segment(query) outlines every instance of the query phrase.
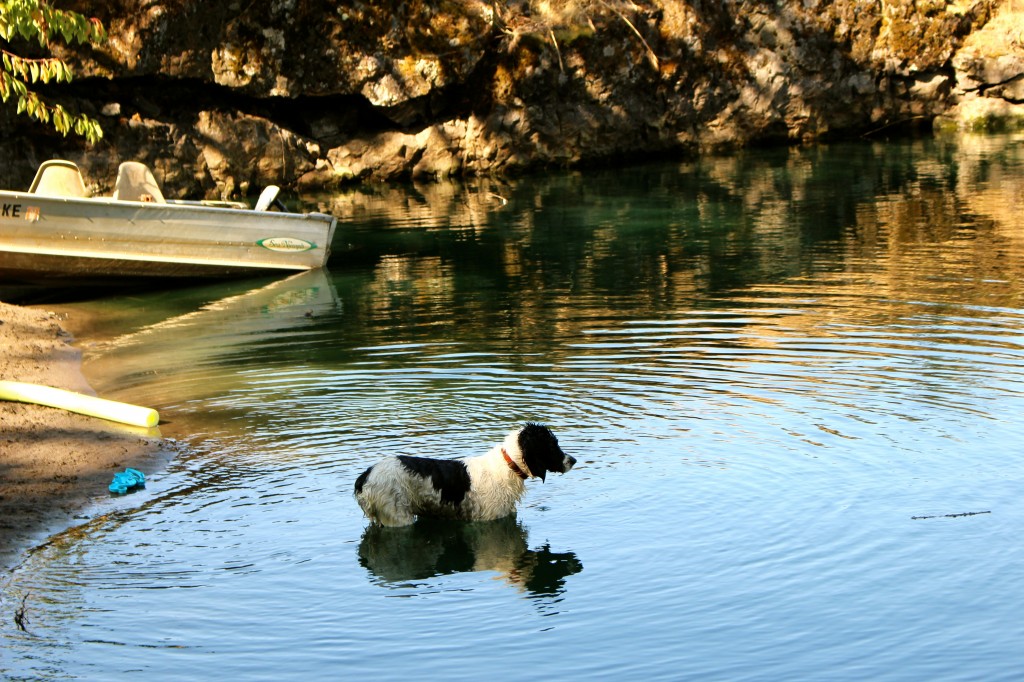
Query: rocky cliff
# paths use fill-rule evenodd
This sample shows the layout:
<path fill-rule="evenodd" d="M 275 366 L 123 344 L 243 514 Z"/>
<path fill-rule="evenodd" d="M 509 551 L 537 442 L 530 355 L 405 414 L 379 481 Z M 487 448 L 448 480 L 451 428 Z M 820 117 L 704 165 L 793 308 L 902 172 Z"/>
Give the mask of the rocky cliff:
<path fill-rule="evenodd" d="M 6 166 L 0 172 L 4 186 L 25 186 L 39 160 L 55 153 L 79 162 L 99 192 L 109 188 L 120 160 L 139 159 L 150 164 L 170 195 L 228 196 L 251 192 L 270 182 L 293 188 L 325 188 L 352 182 L 514 172 L 534 168 L 708 152 L 755 143 L 808 141 L 837 136 L 880 134 L 939 121 L 948 126 L 985 124 L 1024 116 L 1024 2 L 1017 0 L 438 0 L 379 1 L 265 0 L 207 2 L 196 0 L 73 0 L 65 6 L 102 20 L 111 34 L 107 45 L 63 53 L 75 65 L 79 80 L 50 94 L 100 118 L 106 138 L 92 150 L 0 112 Z"/>

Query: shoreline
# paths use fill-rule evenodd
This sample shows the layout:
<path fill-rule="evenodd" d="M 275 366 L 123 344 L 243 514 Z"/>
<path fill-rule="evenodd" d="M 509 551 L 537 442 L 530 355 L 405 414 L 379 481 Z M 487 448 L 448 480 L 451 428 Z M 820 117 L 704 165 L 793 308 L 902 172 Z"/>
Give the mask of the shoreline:
<path fill-rule="evenodd" d="M 107 487 L 114 473 L 130 466 L 146 473 L 163 470 L 175 453 L 156 428 L 146 430 L 52 408 L 23 403 L 0 401 L 0 575 L 10 572 L 22 562 L 27 553 L 53 535 L 89 519 L 88 506 L 110 496 Z M 60 316 L 41 308 L 16 306 L 0 301 L 0 379 L 40 384 L 95 395 L 81 370 L 82 354 L 60 322 Z"/>

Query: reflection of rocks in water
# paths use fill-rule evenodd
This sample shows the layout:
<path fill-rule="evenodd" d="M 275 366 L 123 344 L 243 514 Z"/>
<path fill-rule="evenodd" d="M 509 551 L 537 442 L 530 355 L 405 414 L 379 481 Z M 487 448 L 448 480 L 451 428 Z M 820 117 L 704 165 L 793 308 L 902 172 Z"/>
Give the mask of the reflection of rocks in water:
<path fill-rule="evenodd" d="M 486 522 L 464 522 L 429 519 L 420 519 L 410 526 L 390 528 L 373 524 L 366 529 L 359 547 L 360 563 L 384 583 L 396 583 L 422 580 L 436 576 L 462 572 L 497 571 L 508 583 L 537 596 L 551 596 L 559 594 L 564 588 L 564 578 L 582 571 L 582 564 L 573 552 L 553 552 L 547 544 L 537 549 L 528 549 L 527 532 L 513 515 L 504 519 Z"/>

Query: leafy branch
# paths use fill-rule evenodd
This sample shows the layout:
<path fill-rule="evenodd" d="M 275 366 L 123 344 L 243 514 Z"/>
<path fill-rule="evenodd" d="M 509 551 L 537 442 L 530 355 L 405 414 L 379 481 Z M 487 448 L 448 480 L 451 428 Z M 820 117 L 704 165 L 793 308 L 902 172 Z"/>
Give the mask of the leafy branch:
<path fill-rule="evenodd" d="M 30 84 L 69 83 L 73 77 L 72 69 L 61 59 L 54 57 L 29 58 L 22 56 L 7 48 L 13 40 L 37 41 L 40 47 L 46 48 L 57 39 L 69 44 L 82 43 L 103 43 L 106 39 L 106 30 L 97 18 L 87 18 L 79 13 L 56 9 L 48 5 L 46 0 L 0 0 L 0 99 L 5 104 L 14 97 L 18 113 L 51 126 L 66 137 L 71 131 L 93 143 L 102 138 L 102 130 L 98 122 L 83 114 L 74 115 L 61 105 L 48 103 L 30 88 Z"/>

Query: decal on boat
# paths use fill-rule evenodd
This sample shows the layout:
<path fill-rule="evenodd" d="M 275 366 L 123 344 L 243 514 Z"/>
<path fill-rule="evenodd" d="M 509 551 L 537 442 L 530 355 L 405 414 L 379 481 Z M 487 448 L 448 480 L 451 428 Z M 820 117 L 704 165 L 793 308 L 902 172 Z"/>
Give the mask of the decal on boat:
<path fill-rule="evenodd" d="M 289 237 L 275 237 L 260 240 L 256 243 L 262 247 L 273 251 L 282 252 L 298 252 L 307 251 L 316 248 L 315 244 L 300 239 Z"/>
<path fill-rule="evenodd" d="M 5 218 L 22 218 L 31 222 L 35 222 L 39 220 L 40 216 L 40 208 L 36 206 L 24 206 L 19 203 L 0 203 L 0 217 Z"/>

